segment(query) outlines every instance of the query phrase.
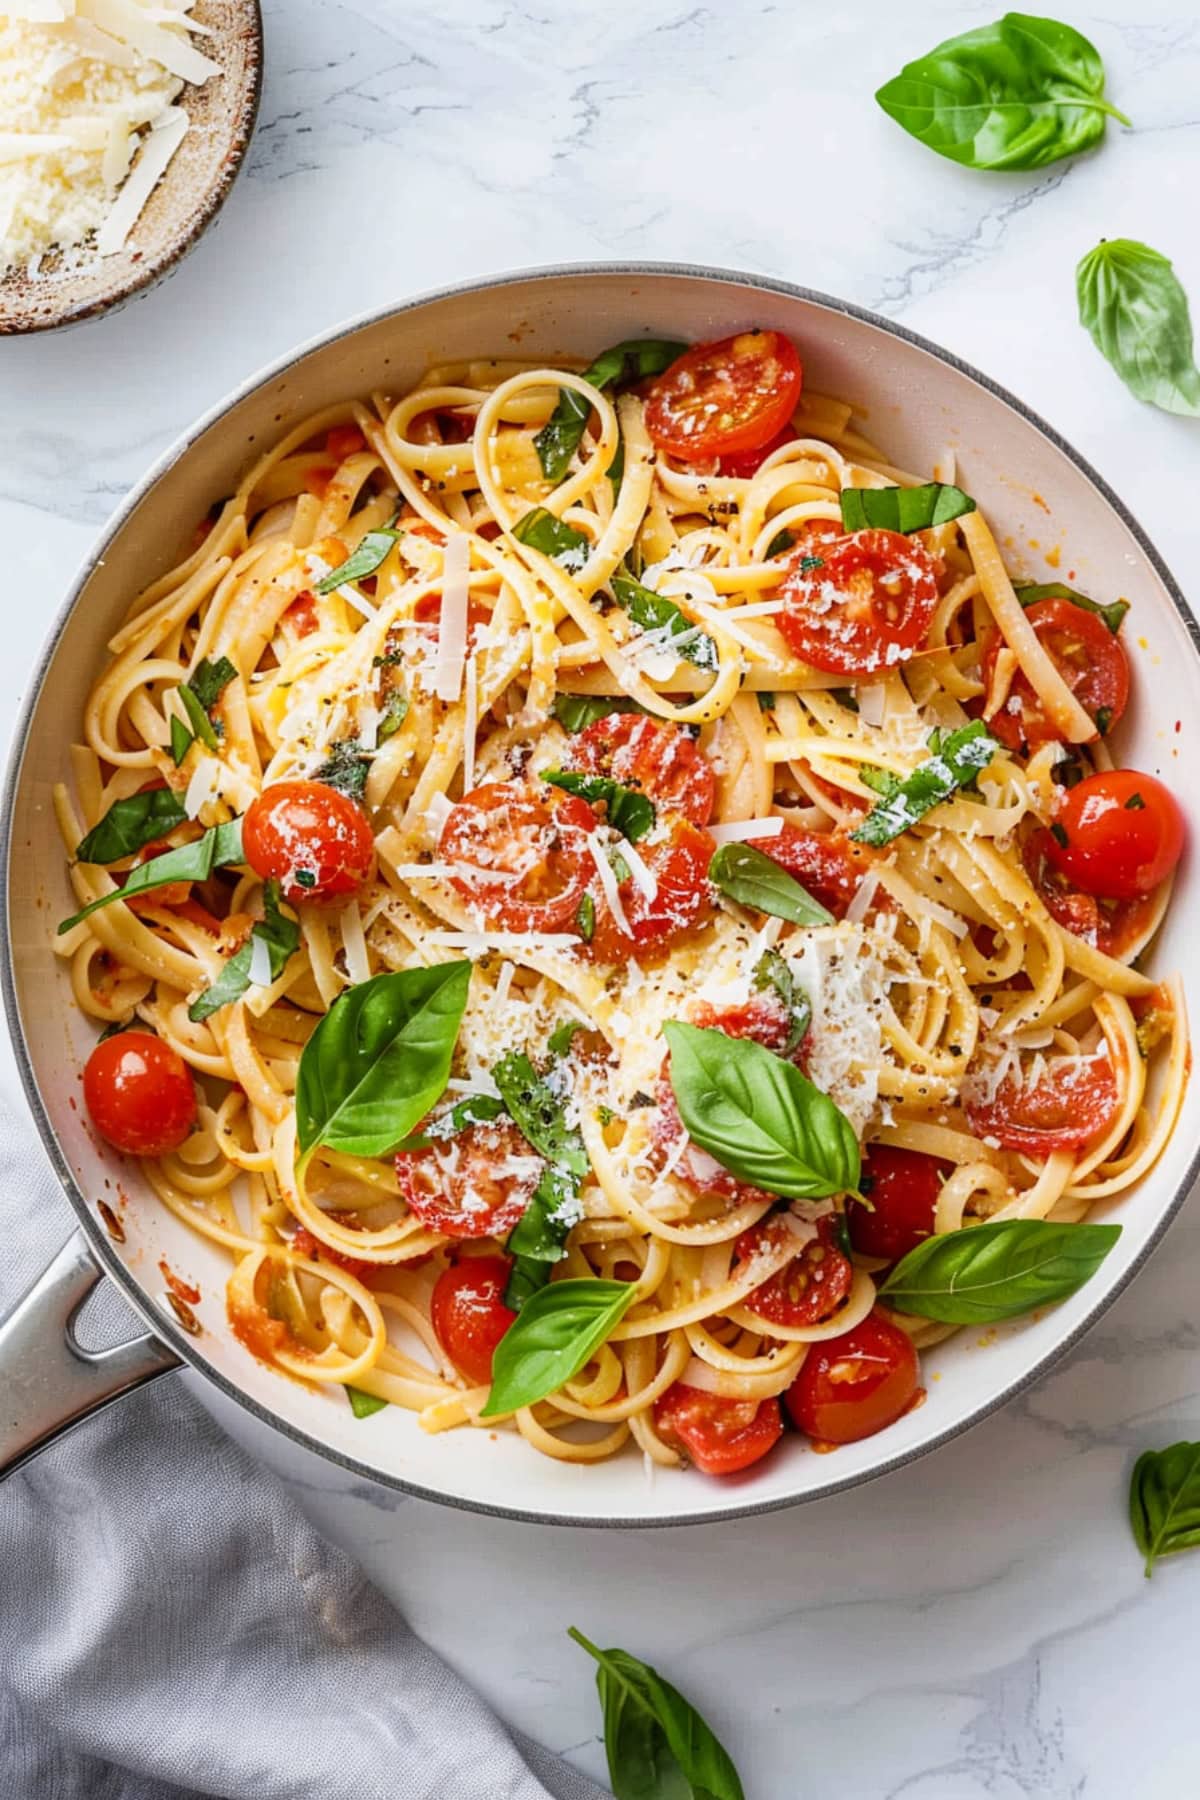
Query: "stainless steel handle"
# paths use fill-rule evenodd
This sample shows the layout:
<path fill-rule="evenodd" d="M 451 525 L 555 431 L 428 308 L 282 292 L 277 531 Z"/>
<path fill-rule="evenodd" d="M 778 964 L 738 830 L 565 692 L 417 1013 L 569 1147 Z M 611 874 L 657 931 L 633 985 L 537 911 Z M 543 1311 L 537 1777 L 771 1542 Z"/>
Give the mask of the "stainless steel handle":
<path fill-rule="evenodd" d="M 154 1336 L 146 1334 L 99 1353 L 84 1350 L 74 1338 L 74 1322 L 80 1308 L 102 1276 L 82 1232 L 78 1229 L 0 1325 L 0 1481 L 92 1413 L 144 1382 L 180 1366 L 179 1359 Z"/>

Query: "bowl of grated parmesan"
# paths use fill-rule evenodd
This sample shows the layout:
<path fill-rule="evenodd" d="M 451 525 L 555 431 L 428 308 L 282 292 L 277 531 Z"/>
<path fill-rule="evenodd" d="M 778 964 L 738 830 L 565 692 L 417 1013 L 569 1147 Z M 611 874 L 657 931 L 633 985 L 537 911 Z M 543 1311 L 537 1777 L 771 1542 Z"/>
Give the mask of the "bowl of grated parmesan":
<path fill-rule="evenodd" d="M 82 321 L 142 293 L 172 269 L 210 224 L 230 191 L 253 131 L 261 87 L 263 38 L 258 0 L 0 0 L 0 335 L 43 330 Z"/>

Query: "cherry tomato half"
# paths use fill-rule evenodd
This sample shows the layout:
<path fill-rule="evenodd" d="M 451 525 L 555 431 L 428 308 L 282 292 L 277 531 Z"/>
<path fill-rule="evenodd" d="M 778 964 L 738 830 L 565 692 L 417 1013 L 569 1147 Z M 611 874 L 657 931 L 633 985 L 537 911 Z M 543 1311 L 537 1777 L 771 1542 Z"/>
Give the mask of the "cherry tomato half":
<path fill-rule="evenodd" d="M 748 1296 L 743 1305 L 767 1322 L 792 1328 L 814 1325 L 832 1317 L 845 1300 L 853 1281 L 853 1266 L 837 1244 L 838 1220 L 827 1216 L 818 1222 L 818 1237 L 804 1244 L 791 1262 L 771 1276 Z M 759 1222 L 738 1237 L 735 1247 L 735 1266 L 750 1260 L 765 1244 L 775 1249 L 794 1233 L 783 1217 L 775 1215 Z"/>
<path fill-rule="evenodd" d="M 778 1400 L 747 1401 L 711 1394 L 678 1381 L 661 1395 L 655 1404 L 655 1425 L 662 1439 L 685 1453 L 694 1466 L 709 1475 L 726 1475 L 742 1471 L 765 1456 L 782 1436 L 782 1418 Z"/>
<path fill-rule="evenodd" d="M 942 1167 L 933 1157 L 913 1150 L 875 1143 L 863 1154 L 861 1188 L 874 1210 L 851 1200 L 846 1211 L 853 1249 L 863 1254 L 895 1262 L 933 1233 L 936 1206 L 943 1180 Z"/>
<path fill-rule="evenodd" d="M 887 530 L 866 529 L 814 550 L 808 544 L 794 551 L 781 590 L 786 606 L 778 618 L 779 630 L 795 654 L 816 668 L 848 675 L 868 674 L 902 663 L 922 642 L 932 619 L 939 595 L 934 559 L 917 539 Z"/>
<path fill-rule="evenodd" d="M 802 373 L 799 355 L 789 339 L 775 331 L 752 331 L 690 348 L 653 383 L 645 407 L 645 426 L 656 447 L 687 463 L 734 455 L 765 447 L 788 422 L 800 396 Z"/>
<path fill-rule="evenodd" d="M 750 840 L 752 847 L 776 863 L 799 882 L 813 898 L 837 918 L 844 918 L 864 876 L 877 858 L 866 847 L 853 843 L 847 835 L 839 832 L 815 832 L 786 823 L 775 837 Z M 877 904 L 887 905 L 887 896 L 880 892 Z"/>
<path fill-rule="evenodd" d="M 1120 640 L 1099 617 L 1063 599 L 1047 599 L 1029 607 L 1025 616 L 1077 701 L 1094 721 L 1103 713 L 1104 735 L 1117 723 L 1127 707 L 1130 683 L 1129 664 Z M 1013 676 L 1006 700 L 988 722 L 991 733 L 1011 750 L 1031 750 L 1049 741 L 1063 741 L 1063 732 L 1044 710 L 1040 698 L 1019 668 Z M 990 687 L 1003 640 L 998 632 L 991 633 L 982 657 L 981 676 L 986 692 Z"/>
<path fill-rule="evenodd" d="M 683 727 L 636 714 L 611 714 L 588 725 L 571 743 L 568 759 L 569 768 L 610 777 L 623 785 L 641 790 L 660 808 L 678 813 L 695 825 L 704 827 L 711 817 L 716 783 L 710 764 L 691 735 Z"/>
<path fill-rule="evenodd" d="M 491 1383 L 493 1352 L 518 1315 L 502 1302 L 511 1267 L 509 1259 L 497 1256 L 466 1257 L 443 1272 L 434 1286 L 429 1309 L 434 1331 L 448 1358 L 472 1384 L 481 1386 Z"/>
<path fill-rule="evenodd" d="M 772 453 L 797 439 L 798 435 L 791 425 L 787 423 L 771 439 L 755 449 L 739 453 L 726 453 L 721 455 L 719 472 L 722 476 L 741 479 L 749 479 L 753 477 Z"/>
<path fill-rule="evenodd" d="M 907 1411 L 919 1392 L 919 1365 L 916 1351 L 905 1333 L 875 1311 L 841 1337 L 812 1344 L 798 1377 L 786 1394 L 785 1403 L 794 1424 L 816 1442 L 834 1445 L 852 1443 L 887 1428 Z"/>
<path fill-rule="evenodd" d="M 128 1029 L 98 1043 L 89 1055 L 83 1078 L 84 1099 L 89 1113 L 100 1135 L 120 1151 L 143 1157 L 159 1157 L 178 1148 L 192 1132 L 198 1112 L 192 1077 L 184 1061 L 170 1045 L 148 1032 Z"/>
<path fill-rule="evenodd" d="M 489 922 L 512 931 L 552 931 L 570 928 L 595 868 L 586 840 L 597 827 L 597 817 L 584 800 L 550 788 L 535 794 L 519 783 L 491 783 L 474 789 L 452 807 L 441 832 L 440 855 L 461 869 L 453 878 L 456 889 L 472 901 Z"/>
<path fill-rule="evenodd" d="M 394 1159 L 401 1195 L 414 1215 L 431 1230 L 456 1239 L 504 1238 L 522 1217 L 545 1165 L 514 1124 L 502 1119 L 475 1124 L 454 1137 L 423 1150 L 399 1152 Z"/>
<path fill-rule="evenodd" d="M 1082 892 L 1117 899 L 1132 899 L 1152 892 L 1173 870 L 1183 851 L 1186 827 L 1179 805 L 1164 784 L 1152 776 L 1122 769 L 1089 776 L 1066 792 L 1044 853 L 1049 863 Z"/>
<path fill-rule="evenodd" d="M 1025 842 L 1022 852 L 1026 870 L 1052 917 L 1064 928 L 1118 961 L 1127 957 L 1145 938 L 1158 911 L 1153 892 L 1132 900 L 1101 899 L 1074 888 L 1065 875 L 1051 866 L 1048 855 L 1055 842 L 1047 828 L 1036 828 Z"/>
<path fill-rule="evenodd" d="M 629 930 L 625 930 L 612 914 L 597 878 L 591 889 L 595 903 L 595 925 L 590 947 L 592 956 L 602 962 L 624 962 L 635 952 L 662 950 L 705 922 L 712 903 L 706 874 L 715 848 L 709 835 L 680 816 L 668 817 L 666 835 L 641 840 L 637 847 L 656 885 L 652 899 L 630 877 L 618 882 L 618 893 Z"/>
<path fill-rule="evenodd" d="M 284 898 L 290 902 L 338 902 L 357 892 L 372 874 L 375 857 L 373 832 L 365 811 L 344 794 L 322 782 L 299 780 L 272 783 L 250 804 L 243 821 L 243 845 L 247 862 L 262 879 L 279 879 Z"/>
<path fill-rule="evenodd" d="M 1107 1058 L 1050 1061 L 1039 1081 L 1018 1083 L 1010 1078 L 1001 1083 L 991 1101 L 967 1101 L 966 1112 L 971 1129 L 980 1137 L 995 1139 L 1002 1148 L 1040 1157 L 1058 1150 L 1077 1149 L 1106 1129 L 1117 1112 L 1119 1096 L 1114 1072 Z"/>

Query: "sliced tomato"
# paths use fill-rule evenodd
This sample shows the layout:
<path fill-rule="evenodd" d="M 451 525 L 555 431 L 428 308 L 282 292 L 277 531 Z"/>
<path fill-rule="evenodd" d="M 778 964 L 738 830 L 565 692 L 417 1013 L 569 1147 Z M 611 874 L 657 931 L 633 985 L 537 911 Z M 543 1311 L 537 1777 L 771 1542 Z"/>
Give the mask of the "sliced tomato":
<path fill-rule="evenodd" d="M 1036 828 L 1025 842 L 1022 853 L 1026 869 L 1052 917 L 1065 929 L 1111 957 L 1121 960 L 1146 937 L 1158 908 L 1154 892 L 1132 900 L 1102 899 L 1074 888 L 1066 876 L 1052 866 L 1047 852 L 1055 845 L 1049 829 Z"/>
<path fill-rule="evenodd" d="M 839 1219 L 829 1215 L 818 1222 L 818 1236 L 801 1247 L 796 1257 L 749 1294 L 743 1305 L 769 1323 L 792 1328 L 810 1326 L 831 1318 L 843 1304 L 853 1283 L 853 1267 L 837 1242 Z M 784 1216 L 776 1215 L 761 1221 L 739 1236 L 734 1249 L 735 1267 L 750 1260 L 765 1247 L 778 1248 L 793 1234 Z"/>
<path fill-rule="evenodd" d="M 692 736 L 684 727 L 636 714 L 612 714 L 593 722 L 572 740 L 567 761 L 570 768 L 609 777 L 624 785 L 644 792 L 658 807 L 678 813 L 697 826 L 706 826 L 711 817 L 715 791 L 713 769 Z"/>
<path fill-rule="evenodd" d="M 246 860 L 262 880 L 278 879 L 285 899 L 292 903 L 341 903 L 360 890 L 372 874 L 375 863 L 374 836 L 366 812 L 349 797 L 323 782 L 301 780 L 272 783 L 250 804 L 243 821 L 243 843 Z"/>
<path fill-rule="evenodd" d="M 625 926 L 613 915 L 597 876 L 591 889 L 595 905 L 595 926 L 589 949 L 595 960 L 612 963 L 623 962 L 636 953 L 663 950 L 704 923 L 712 906 L 707 874 L 714 847 L 709 835 L 679 816 L 667 817 L 651 838 L 643 839 L 637 847 L 656 885 L 653 899 L 629 877 L 617 883 Z"/>
<path fill-rule="evenodd" d="M 656 447 L 687 463 L 754 451 L 770 443 L 788 422 L 799 399 L 803 374 L 798 353 L 789 339 L 776 331 L 750 331 L 690 348 L 651 385 L 645 408 L 646 428 Z"/>
<path fill-rule="evenodd" d="M 771 439 L 758 447 L 744 452 L 728 452 L 720 455 L 719 474 L 729 478 L 751 479 L 771 454 L 798 439 L 798 434 L 790 424 L 785 424 Z"/>
<path fill-rule="evenodd" d="M 839 919 L 844 917 L 866 873 L 878 859 L 869 849 L 853 842 L 848 835 L 838 832 L 820 833 L 786 823 L 776 836 L 750 840 L 752 847 L 773 861 L 795 878 L 818 903 Z M 880 891 L 876 905 L 888 906 L 887 896 Z"/>
<path fill-rule="evenodd" d="M 1118 1109 L 1119 1097 L 1114 1071 L 1106 1057 L 1093 1059 L 1067 1058 L 1049 1060 L 1041 1077 L 1033 1083 L 1004 1079 L 991 1100 L 969 1100 L 965 1108 L 970 1127 L 980 1138 L 997 1140 L 1001 1148 L 1034 1156 L 1048 1155 L 1059 1150 L 1076 1150 L 1108 1128 Z"/>
<path fill-rule="evenodd" d="M 846 1214 L 853 1248 L 863 1255 L 897 1261 L 933 1233 L 936 1206 L 944 1178 L 943 1165 L 931 1156 L 901 1147 L 874 1143 L 863 1155 L 860 1187 L 873 1210 L 851 1200 Z"/>
<path fill-rule="evenodd" d="M 98 1042 L 90 1054 L 83 1075 L 84 1100 L 94 1125 L 104 1139 L 124 1153 L 145 1157 L 160 1157 L 179 1147 L 192 1132 L 198 1115 L 194 1082 L 186 1063 L 168 1043 L 146 1031 L 130 1029 Z"/>
<path fill-rule="evenodd" d="M 505 1238 L 522 1216 L 545 1166 L 515 1125 L 503 1119 L 472 1125 L 454 1137 L 422 1150 L 398 1152 L 395 1164 L 402 1197 L 419 1220 L 431 1230 L 456 1239 Z"/>
<path fill-rule="evenodd" d="M 503 1297 L 511 1268 L 510 1259 L 497 1256 L 469 1256 L 455 1263 L 439 1277 L 431 1295 L 430 1316 L 436 1336 L 449 1359 L 473 1385 L 482 1386 L 491 1383 L 493 1352 L 516 1318 L 516 1313 L 504 1304 Z"/>
<path fill-rule="evenodd" d="M 515 931 L 561 931 L 575 926 L 577 911 L 596 869 L 586 842 L 598 823 L 595 813 L 582 799 L 548 788 L 536 795 L 520 783 L 490 783 L 473 790 L 451 808 L 440 837 L 440 856 L 459 868 L 452 881 L 490 923 Z"/>
<path fill-rule="evenodd" d="M 1047 599 L 1030 606 L 1024 615 L 1075 697 L 1090 717 L 1103 723 L 1102 736 L 1115 726 L 1127 707 L 1130 683 L 1129 664 L 1121 643 L 1099 617 L 1063 599 Z M 1020 669 L 1014 674 L 1005 700 L 988 721 L 990 730 L 1006 747 L 1026 753 L 1049 741 L 1065 741 L 1062 730 L 1046 712 L 1035 689 Z M 982 657 L 981 678 L 986 691 L 990 689 L 1003 639 L 998 631 L 989 635 Z"/>
<path fill-rule="evenodd" d="M 1089 776 L 1066 792 L 1044 848 L 1045 859 L 1079 891 L 1118 900 L 1129 900 L 1152 893 L 1173 870 L 1183 851 L 1186 829 L 1181 809 L 1168 788 L 1154 777 L 1123 768 Z"/>
<path fill-rule="evenodd" d="M 782 1434 L 782 1417 L 778 1400 L 744 1401 L 709 1393 L 677 1381 L 655 1401 L 655 1425 L 663 1440 L 685 1453 L 692 1464 L 706 1474 L 723 1475 L 738 1473 L 760 1460 L 775 1446 Z"/>
<path fill-rule="evenodd" d="M 936 608 L 938 597 L 936 563 L 916 538 L 885 530 L 867 529 L 844 537 L 825 548 L 804 546 L 793 551 L 781 590 L 786 605 L 778 620 L 780 631 L 795 654 L 816 668 L 852 676 L 870 674 L 904 662 L 924 639 Z"/>
<path fill-rule="evenodd" d="M 919 1365 L 916 1351 L 906 1333 L 875 1311 L 842 1336 L 813 1344 L 784 1402 L 795 1425 L 817 1443 L 832 1445 L 852 1443 L 883 1430 L 907 1412 L 919 1394 Z"/>

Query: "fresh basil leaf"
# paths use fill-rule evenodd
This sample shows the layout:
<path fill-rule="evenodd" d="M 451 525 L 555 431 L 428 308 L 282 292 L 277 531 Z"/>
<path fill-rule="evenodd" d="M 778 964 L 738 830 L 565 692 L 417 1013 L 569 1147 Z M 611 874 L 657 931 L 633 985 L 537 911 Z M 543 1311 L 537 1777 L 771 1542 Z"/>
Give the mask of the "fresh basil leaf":
<path fill-rule="evenodd" d="M 858 772 L 859 778 L 869 789 L 887 798 L 895 794 L 901 783 L 900 778 L 890 771 L 870 765 L 860 765 Z"/>
<path fill-rule="evenodd" d="M 547 1041 L 547 1049 L 552 1056 L 561 1057 L 568 1054 L 575 1035 L 587 1029 L 579 1020 L 568 1018 L 561 1023 L 550 1035 Z"/>
<path fill-rule="evenodd" d="M 534 1149 L 551 1161 L 561 1163 L 580 1178 L 586 1175 L 590 1166 L 581 1135 L 567 1124 L 563 1101 L 546 1080 L 537 1074 L 529 1057 L 522 1052 L 510 1052 L 493 1066 L 492 1075 L 510 1116 Z"/>
<path fill-rule="evenodd" d="M 753 987 L 758 991 L 773 991 L 782 1004 L 788 1017 L 788 1034 L 781 1053 L 789 1057 L 803 1039 L 811 1023 L 812 1009 L 807 995 L 797 986 L 791 967 L 778 951 L 766 950 L 759 959 L 752 974 Z"/>
<path fill-rule="evenodd" d="M 981 719 L 946 735 L 938 753 L 901 781 L 872 808 L 852 837 L 854 841 L 876 846 L 886 845 L 959 789 L 972 785 L 999 748 Z"/>
<path fill-rule="evenodd" d="M 603 390 L 661 373 L 684 352 L 684 344 L 652 339 L 624 341 L 603 352 L 583 373 L 583 379 L 596 388 Z M 586 398 L 573 389 L 560 388 L 555 411 L 534 440 L 543 474 L 546 479 L 557 484 L 562 480 L 581 441 L 591 408 Z"/>
<path fill-rule="evenodd" d="M 1086 611 L 1101 617 L 1114 636 L 1118 633 L 1124 618 L 1130 609 L 1130 603 L 1122 599 L 1106 605 L 1095 601 L 1062 583 L 1054 582 L 1039 584 L 1023 584 L 1015 587 L 1014 591 L 1021 606 L 1027 608 L 1043 600 L 1052 599 L 1065 600 Z"/>
<path fill-rule="evenodd" d="M 269 879 L 264 885 L 264 918 L 255 923 L 248 938 L 227 962 L 216 982 L 201 993 L 188 1009 L 188 1018 L 194 1022 L 202 1022 L 224 1006 L 240 998 L 252 984 L 251 971 L 256 940 L 266 945 L 271 982 L 279 978 L 290 958 L 300 946 L 300 930 L 298 921 L 281 911 L 279 883 Z"/>
<path fill-rule="evenodd" d="M 551 708 L 552 716 L 573 736 L 598 720 L 616 713 L 640 713 L 644 710 L 635 702 L 624 697 L 579 695 L 560 692 L 556 695 Z"/>
<path fill-rule="evenodd" d="M 1120 1236 L 1120 1225 L 1061 1224 L 1040 1220 L 1011 1219 L 984 1223 L 926 1239 L 901 1259 L 880 1288 L 880 1297 L 899 1310 L 948 1323 L 977 1324 L 1001 1321 L 1068 1297 L 1095 1273 Z"/>
<path fill-rule="evenodd" d="M 465 1096 L 437 1118 L 429 1122 L 422 1132 L 408 1136 L 395 1146 L 397 1152 L 408 1152 L 426 1149 L 437 1143 L 449 1140 L 477 1124 L 489 1123 L 507 1113 L 502 1100 L 490 1094 L 480 1093 Z"/>
<path fill-rule="evenodd" d="M 1186 294 L 1167 258 L 1145 244 L 1125 239 L 1103 240 L 1078 263 L 1076 278 L 1080 322 L 1090 334 L 1097 348 L 1136 397 L 1171 413 L 1200 416 L 1200 372 L 1195 364 L 1192 329 Z"/>
<path fill-rule="evenodd" d="M 840 497 L 842 521 L 847 533 L 875 527 L 905 534 L 943 524 L 976 509 L 976 502 L 959 488 L 946 484 L 931 483 L 912 488 L 894 486 L 876 489 L 843 488 Z"/>
<path fill-rule="evenodd" d="M 163 853 L 132 870 L 123 886 L 91 902 L 80 911 L 58 925 L 57 934 L 62 935 L 83 919 L 112 903 L 169 883 L 180 881 L 204 881 L 214 868 L 243 863 L 244 857 L 241 838 L 242 820 L 238 818 L 207 830 L 198 840 Z"/>
<path fill-rule="evenodd" d="M 160 838 L 187 819 L 186 810 L 170 788 L 162 787 L 131 795 L 115 802 L 79 844 L 76 851 L 76 861 L 95 864 L 108 864 L 134 853 Z"/>
<path fill-rule="evenodd" d="M 300 1057 L 296 1091 L 298 1145 L 303 1157 L 321 1144 L 362 1157 L 382 1157 L 409 1134 L 444 1092 L 469 987 L 471 963 L 460 961 L 378 975 L 342 993 L 308 1040 Z"/>
<path fill-rule="evenodd" d="M 618 431 L 618 440 L 615 452 L 607 472 L 607 476 L 613 491 L 614 502 L 619 496 L 624 474 L 625 462 L 625 448 L 623 436 Z"/>
<path fill-rule="evenodd" d="M 1158 1558 L 1200 1546 L 1200 1443 L 1182 1441 L 1161 1450 L 1147 1450 L 1138 1457 L 1131 1475 L 1129 1503 L 1132 1534 L 1145 1560 L 1144 1573 L 1149 1577 Z"/>
<path fill-rule="evenodd" d="M 745 1800 L 743 1787 L 730 1757 L 697 1710 L 652 1667 L 619 1648 L 599 1649 L 573 1626 L 567 1634 L 598 1663 L 597 1684 L 604 1716 L 606 1754 L 614 1800 Z"/>
<path fill-rule="evenodd" d="M 346 1383 L 344 1389 L 349 1401 L 355 1419 L 363 1419 L 387 1407 L 389 1402 L 379 1397 L 366 1392 Z"/>
<path fill-rule="evenodd" d="M 688 617 L 675 602 L 654 592 L 627 574 L 615 573 L 610 584 L 616 601 L 643 633 L 662 632 L 671 642 L 663 648 L 675 647 L 677 655 L 703 671 L 714 672 L 720 664 L 714 640 Z"/>
<path fill-rule="evenodd" d="M 538 507 L 525 514 L 513 528 L 513 535 L 518 541 L 541 552 L 569 573 L 578 573 L 587 562 L 590 551 L 590 542 L 585 534 L 566 524 L 544 508 Z"/>
<path fill-rule="evenodd" d="M 585 893 L 580 899 L 576 912 L 576 926 L 584 943 L 590 943 L 594 936 L 596 916 L 595 901 L 591 894 Z"/>
<path fill-rule="evenodd" d="M 515 1261 L 505 1291 L 505 1303 L 519 1313 L 549 1278 L 553 1265 L 564 1258 L 567 1235 L 582 1216 L 579 1194 L 590 1165 L 581 1135 L 567 1124 L 563 1102 L 545 1079 L 538 1075 L 527 1055 L 515 1051 L 500 1059 L 491 1071 L 509 1114 L 529 1143 L 547 1162 L 525 1211 L 508 1237 L 506 1248 Z"/>
<path fill-rule="evenodd" d="M 792 533 L 784 527 L 775 535 L 767 546 L 766 553 L 767 561 L 791 549 L 795 543 L 795 539 Z"/>
<path fill-rule="evenodd" d="M 813 898 L 801 884 L 769 856 L 745 842 L 734 841 L 719 847 L 709 865 L 708 878 L 719 890 L 738 903 L 803 926 L 834 924 L 834 916 Z"/>
<path fill-rule="evenodd" d="M 653 828 L 656 820 L 655 807 L 647 795 L 639 790 L 628 787 L 609 777 L 573 771 L 552 770 L 543 772 L 542 779 L 548 783 L 595 804 L 605 804 L 609 824 L 632 843 L 637 841 Z"/>
<path fill-rule="evenodd" d="M 400 535 L 396 530 L 380 529 L 366 534 L 348 558 L 316 583 L 316 593 L 326 596 L 342 585 L 360 580 L 375 573 L 383 564 Z"/>
<path fill-rule="evenodd" d="M 188 684 L 181 684 L 178 690 L 179 695 L 189 719 L 194 737 L 212 751 L 219 750 L 219 741 L 217 727 L 209 718 L 203 706 Z"/>
<path fill-rule="evenodd" d="M 238 674 L 235 665 L 223 655 L 215 663 L 203 658 L 187 682 L 180 684 L 178 692 L 189 718 L 194 733 L 210 750 L 217 751 L 223 731 L 222 722 L 211 719 L 212 709 L 226 686 Z"/>
<path fill-rule="evenodd" d="M 734 1039 L 719 1030 L 698 1028 L 678 1021 L 668 1021 L 663 1028 L 671 1053 L 670 1080 L 682 1120 L 691 1138 L 741 1181 L 788 1198 L 820 1198 L 857 1190 L 861 1154 L 855 1132 L 839 1108 L 790 1062 L 750 1040 Z"/>
<path fill-rule="evenodd" d="M 406 694 L 397 687 L 388 694 L 383 715 L 378 724 L 376 737 L 377 743 L 383 743 L 399 729 L 408 715 L 410 708 L 410 703 Z"/>
<path fill-rule="evenodd" d="M 884 111 L 914 137 L 938 153 L 966 167 L 993 170 L 1025 170 L 1039 168 L 1092 147 L 1103 139 L 1108 115 L 1127 125 L 1131 122 L 1104 99 L 1105 72 L 1098 51 L 1079 31 L 1055 20 L 1010 13 L 998 21 L 947 40 L 926 55 L 906 64 L 898 75 L 878 90 L 875 98 Z"/>
<path fill-rule="evenodd" d="M 551 1283 L 530 1296 L 494 1352 L 492 1387 L 481 1417 L 495 1417 L 533 1404 L 556 1391 L 577 1374 L 620 1321 L 637 1294 L 637 1284 L 587 1278 Z"/>
<path fill-rule="evenodd" d="M 328 757 L 313 773 L 313 779 L 324 783 L 359 803 L 363 802 L 372 756 L 362 748 L 358 738 L 348 738 L 330 744 Z"/>
<path fill-rule="evenodd" d="M 177 767 L 181 765 L 195 739 L 194 733 L 175 715 L 171 715 L 170 724 L 170 741 L 172 758 Z"/>

